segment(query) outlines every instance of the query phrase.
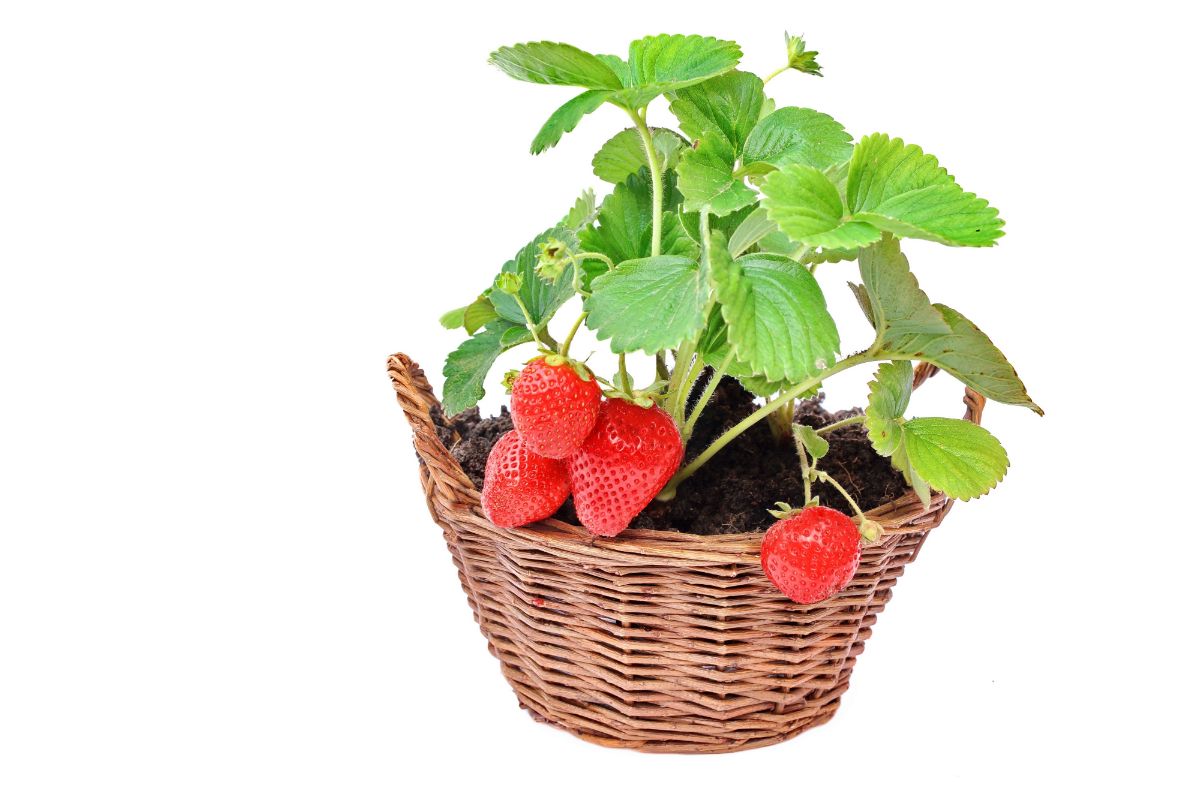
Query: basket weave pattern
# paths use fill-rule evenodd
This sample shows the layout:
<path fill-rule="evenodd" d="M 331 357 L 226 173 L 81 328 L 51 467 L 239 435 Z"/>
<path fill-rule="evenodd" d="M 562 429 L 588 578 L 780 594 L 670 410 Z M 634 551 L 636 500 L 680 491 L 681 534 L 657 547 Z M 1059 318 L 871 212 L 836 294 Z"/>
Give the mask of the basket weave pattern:
<path fill-rule="evenodd" d="M 800 606 L 779 593 L 763 574 L 759 560 L 761 533 L 700 535 L 644 530 L 627 531 L 612 539 L 596 539 L 580 528 L 553 519 L 521 529 L 498 528 L 481 514 L 478 492 L 439 438 L 429 411 L 437 402 L 421 369 L 404 354 L 395 354 L 387 364 L 401 406 L 412 428 L 428 507 L 443 532 L 473 613 L 521 704 L 536 717 L 593 742 L 648 751 L 706 753 L 736 751 L 783 741 L 832 718 L 847 687 L 853 666 L 905 566 L 915 558 L 925 537 L 944 518 L 952 501 L 938 494 L 926 510 L 912 493 L 868 514 L 885 527 L 885 537 L 864 549 L 855 579 L 841 594 L 817 605 Z M 984 399 L 968 390 L 966 418 L 979 422 Z M 934 371 L 922 364 L 914 384 L 918 385 Z"/>

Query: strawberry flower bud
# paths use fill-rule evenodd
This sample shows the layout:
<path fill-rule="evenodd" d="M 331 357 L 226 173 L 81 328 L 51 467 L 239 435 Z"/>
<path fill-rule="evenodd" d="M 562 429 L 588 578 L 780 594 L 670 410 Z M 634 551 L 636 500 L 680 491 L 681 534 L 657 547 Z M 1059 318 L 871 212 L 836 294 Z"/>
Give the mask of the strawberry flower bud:
<path fill-rule="evenodd" d="M 523 285 L 523 279 L 521 275 L 509 272 L 503 272 L 496 278 L 495 285 L 495 289 L 505 294 L 514 295 L 520 292 Z"/>
<path fill-rule="evenodd" d="M 549 283 L 555 283 L 565 270 L 568 263 L 568 248 L 561 240 L 551 238 L 539 245 L 539 256 L 535 271 L 540 278 Z"/>
<path fill-rule="evenodd" d="M 785 33 L 785 40 L 787 45 L 788 61 L 788 67 L 812 75 L 821 76 L 821 66 L 815 61 L 818 51 L 809 51 L 805 49 L 806 45 L 803 36 L 792 36 Z"/>

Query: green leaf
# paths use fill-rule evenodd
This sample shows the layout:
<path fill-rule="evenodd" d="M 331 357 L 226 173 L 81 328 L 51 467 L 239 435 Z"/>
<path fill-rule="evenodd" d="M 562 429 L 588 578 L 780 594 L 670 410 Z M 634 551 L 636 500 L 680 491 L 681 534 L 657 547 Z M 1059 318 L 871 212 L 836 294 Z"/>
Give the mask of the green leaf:
<path fill-rule="evenodd" d="M 859 256 L 859 266 L 865 292 L 870 304 L 869 319 L 880 333 L 885 346 L 900 337 L 912 334 L 947 334 L 951 329 L 939 312 L 934 308 L 926 294 L 921 290 L 897 239 L 889 235 L 871 247 L 862 249 Z"/>
<path fill-rule="evenodd" d="M 737 358 L 770 381 L 786 381 L 793 384 L 814 376 L 833 363 L 840 346 L 836 325 L 829 314 L 819 286 L 807 270 L 785 257 L 755 253 L 732 261 L 725 249 L 714 244 L 711 260 L 712 279 L 728 331 L 727 336 Z"/>
<path fill-rule="evenodd" d="M 616 184 L 624 181 L 643 167 L 649 167 L 643 142 L 637 129 L 630 128 L 622 131 L 607 141 L 596 154 L 592 161 L 594 174 L 603 180 Z M 674 169 L 678 163 L 681 152 L 687 144 L 675 131 L 660 128 L 652 130 L 652 141 L 661 166 L 665 170 Z"/>
<path fill-rule="evenodd" d="M 891 460 L 894 468 L 900 472 L 926 508 L 930 507 L 931 499 L 930 485 L 922 476 L 915 471 L 909 459 L 905 448 L 901 447 L 892 455 Z"/>
<path fill-rule="evenodd" d="M 842 168 L 835 163 L 818 177 L 794 164 L 769 175 L 763 184 L 764 204 L 785 234 L 805 245 L 842 248 L 867 245 L 879 239 L 881 230 L 900 236 L 928 239 L 947 245 L 990 246 L 1002 233 L 1003 222 L 985 200 L 962 190 L 932 156 L 924 153 L 920 148 L 882 134 L 872 134 L 855 146 L 846 175 L 846 200 L 843 204 L 840 188 Z M 751 164 L 749 170 L 761 175 L 762 170 Z"/>
<path fill-rule="evenodd" d="M 814 460 L 822 458 L 828 453 L 830 447 L 829 442 L 819 435 L 813 427 L 805 425 L 793 425 L 793 431 L 798 437 L 803 446 L 813 458 Z"/>
<path fill-rule="evenodd" d="M 778 229 L 775 223 L 769 219 L 766 208 L 758 207 L 746 216 L 728 238 L 729 244 L 729 250 L 732 257 L 737 258 L 764 238 Z"/>
<path fill-rule="evenodd" d="M 580 87 L 590 89 L 622 89 L 621 79 L 603 60 L 572 45 L 542 41 L 502 47 L 491 54 L 489 61 L 509 75 L 520 80 L 536 83 Z"/>
<path fill-rule="evenodd" d="M 732 145 L 718 130 L 709 130 L 700 137 L 695 148 L 684 152 L 679 165 L 679 187 L 685 199 L 684 211 L 698 211 L 707 206 L 716 215 L 727 215 L 756 201 L 757 197 L 754 191 L 747 187 L 742 179 L 734 177 L 734 162 L 736 157 Z"/>
<path fill-rule="evenodd" d="M 653 199 L 651 182 L 648 170 L 642 169 L 614 187 L 613 191 L 602 203 L 595 228 L 583 230 L 579 236 L 584 250 L 604 253 L 615 263 L 651 256 L 653 216 Z M 675 173 L 669 171 L 664 174 L 664 209 L 662 243 L 663 254 L 693 255 L 697 252 L 695 244 L 687 237 L 673 211 L 679 205 L 680 197 L 675 188 Z"/>
<path fill-rule="evenodd" d="M 468 306 L 464 306 L 447 312 L 439 318 L 439 323 L 448 330 L 452 330 L 464 327 L 465 323 L 465 313 Z"/>
<path fill-rule="evenodd" d="M 499 317 L 489 297 L 485 294 L 480 296 L 469 305 L 448 312 L 439 319 L 440 324 L 447 329 L 452 329 L 464 328 L 471 336 L 480 328 Z"/>
<path fill-rule="evenodd" d="M 926 361 L 945 370 L 984 396 L 999 402 L 1027 407 L 1040 415 L 1044 412 L 1030 397 L 1023 383 L 1003 354 L 977 326 L 949 307 L 931 303 L 916 281 L 896 239 L 886 235 L 878 244 L 860 251 L 859 266 L 864 285 L 855 289 L 856 297 L 877 331 L 881 331 L 881 356 L 885 358 Z"/>
<path fill-rule="evenodd" d="M 706 131 L 715 130 L 723 134 L 735 153 L 739 153 L 758 120 L 764 99 L 762 80 L 752 74 L 735 70 L 678 91 L 670 105 L 670 109 L 677 118 L 684 133 L 693 140 L 701 138 Z"/>
<path fill-rule="evenodd" d="M 599 108 L 609 98 L 610 92 L 597 90 L 589 90 L 569 100 L 555 111 L 535 136 L 530 149 L 532 154 L 539 154 L 555 146 L 561 139 L 564 134 L 574 130 L 583 117 Z"/>
<path fill-rule="evenodd" d="M 706 329 L 698 341 L 697 354 L 706 364 L 714 369 L 725 366 L 725 374 L 738 380 L 747 391 L 759 397 L 768 397 L 776 394 L 788 386 L 787 381 L 770 381 L 763 376 L 755 374 L 748 364 L 735 358 L 729 358 L 728 329 L 718 307 L 711 311 Z M 815 388 L 804 396 L 811 396 L 816 394 L 819 389 Z"/>
<path fill-rule="evenodd" d="M 627 61 L 618 56 L 602 54 L 597 54 L 596 57 L 612 70 L 618 77 L 622 87 L 628 88 L 632 86 L 629 66 Z"/>
<path fill-rule="evenodd" d="M 590 188 L 583 191 L 563 220 L 559 223 L 559 227 L 563 227 L 577 232 L 594 222 L 597 212 L 596 200 L 594 191 Z"/>
<path fill-rule="evenodd" d="M 526 326 L 512 325 L 504 330 L 500 337 L 500 343 L 503 349 L 507 350 L 520 344 L 533 341 L 533 337 Z"/>
<path fill-rule="evenodd" d="M 989 246 L 1002 235 L 1003 221 L 987 201 L 961 189 L 933 155 L 924 153 L 920 147 L 877 133 L 866 137 L 855 147 L 849 170 L 846 192 L 848 206 L 855 219 L 902 236 L 927 239 L 948 245 Z"/>
<path fill-rule="evenodd" d="M 484 396 L 484 382 L 490 369 L 498 356 L 507 349 L 532 338 L 523 325 L 519 325 L 503 320 L 495 320 L 487 325 L 483 330 L 464 342 L 448 356 L 443 369 L 445 379 L 443 409 L 448 416 L 453 416 L 477 404 Z"/>
<path fill-rule="evenodd" d="M 777 229 L 762 238 L 758 243 L 758 249 L 762 252 L 774 253 L 791 257 L 803 264 L 812 265 L 857 260 L 859 253 L 859 248 L 814 248 L 801 245 Z M 797 256 L 798 251 L 803 253 Z"/>
<path fill-rule="evenodd" d="M 1008 457 L 1001 443 L 985 429 L 967 420 L 931 417 L 910 419 L 903 425 L 904 447 L 913 470 L 932 487 L 956 499 L 967 500 L 987 494 L 1006 474 L 1009 463 Z"/>
<path fill-rule="evenodd" d="M 851 221 L 845 218 L 847 213 L 836 186 L 822 171 L 806 165 L 790 164 L 770 174 L 762 184 L 763 198 L 762 205 L 768 209 L 769 216 L 788 237 L 804 245 L 837 248 L 861 247 L 880 239 L 881 232 L 867 223 Z"/>
<path fill-rule="evenodd" d="M 808 108 L 786 107 L 778 110 L 761 120 L 750 134 L 742 154 L 742 163 L 749 165 L 760 163 L 781 167 L 788 164 L 800 164 L 824 170 L 850 158 L 853 152 L 850 134 L 832 117 Z"/>
<path fill-rule="evenodd" d="M 1003 403 L 1024 406 L 1041 415 L 1043 411 L 1031 398 L 1019 376 L 1003 354 L 979 328 L 958 312 L 942 304 L 934 304 L 934 308 L 939 312 L 950 329 L 948 334 L 914 334 L 898 338 L 886 344 L 884 357 L 922 360 L 938 366 L 987 398 Z"/>
<path fill-rule="evenodd" d="M 720 216 L 710 213 L 709 223 L 711 231 L 719 231 L 728 239 L 748 216 L 755 210 L 755 206 L 745 206 L 730 214 Z M 690 240 L 698 244 L 701 242 L 698 212 L 679 212 L 678 217 L 686 234 Z"/>
<path fill-rule="evenodd" d="M 694 258 L 668 255 L 631 260 L 617 265 L 616 269 L 599 276 L 592 283 L 592 294 L 583 304 L 588 314 L 587 323 L 601 341 L 610 339 L 613 352 L 626 353 L 641 350 L 651 354 L 673 348 L 696 336 L 704 326 L 706 297 L 698 263 Z"/>
<path fill-rule="evenodd" d="M 820 248 L 816 250 L 811 251 L 802 259 L 804 263 L 816 265 L 816 264 L 835 263 L 854 260 L 858 258 L 859 252 L 859 248 Z"/>
<path fill-rule="evenodd" d="M 553 285 L 538 278 L 536 270 L 541 245 L 550 239 L 559 239 L 568 247 L 574 249 L 579 245 L 574 232 L 566 228 L 558 227 L 545 231 L 520 250 L 515 257 L 503 266 L 501 273 L 512 273 L 520 277 L 521 283 L 518 295 L 528 310 L 535 325 L 542 326 L 549 321 L 555 311 L 573 295 L 571 266 Z M 500 316 L 509 321 L 524 326 L 525 320 L 519 305 L 512 296 L 497 292 L 492 294 L 490 298 Z"/>
<path fill-rule="evenodd" d="M 873 447 L 881 456 L 890 457 L 893 467 L 901 473 L 925 506 L 929 506 L 931 499 L 929 484 L 912 468 L 905 446 L 904 428 L 905 422 L 904 414 L 911 398 L 914 370 L 907 360 L 881 364 L 873 381 L 869 383 L 870 392 L 866 414 L 865 427 Z"/>
<path fill-rule="evenodd" d="M 463 326 L 469 334 L 474 335 L 478 330 L 494 320 L 499 319 L 499 315 L 489 296 L 481 296 L 465 308 Z"/>
<path fill-rule="evenodd" d="M 708 37 L 664 34 L 641 39 L 629 44 L 628 79 L 621 82 L 630 87 L 614 93 L 613 102 L 629 109 L 641 108 L 660 95 L 679 90 L 730 70 L 736 66 L 742 54 L 737 43 Z"/>
<path fill-rule="evenodd" d="M 907 361 L 894 361 L 880 365 L 873 381 L 869 385 L 869 394 L 865 426 L 874 449 L 882 456 L 892 456 L 903 445 L 903 431 L 904 415 L 911 397 L 914 372 L 911 363 Z"/>

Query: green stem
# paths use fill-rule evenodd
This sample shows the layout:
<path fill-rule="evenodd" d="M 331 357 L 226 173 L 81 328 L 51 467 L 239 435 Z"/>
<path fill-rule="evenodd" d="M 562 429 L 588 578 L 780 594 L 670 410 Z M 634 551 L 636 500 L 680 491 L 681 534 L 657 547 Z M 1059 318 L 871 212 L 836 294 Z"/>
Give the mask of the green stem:
<path fill-rule="evenodd" d="M 550 349 L 544 341 L 526 306 L 518 294 L 509 295 L 514 299 L 526 321 L 526 325 L 536 343 L 546 349 Z"/>
<path fill-rule="evenodd" d="M 816 430 L 815 432 L 820 435 L 824 435 L 835 430 L 853 425 L 866 423 L 866 415 L 859 415 L 842 420 L 837 421 Z"/>
<path fill-rule="evenodd" d="M 622 391 L 627 395 L 632 396 L 631 381 L 626 365 L 626 355 L 623 353 L 619 355 L 619 373 L 622 386 Z"/>
<path fill-rule="evenodd" d="M 802 476 L 804 491 L 804 498 L 806 508 L 812 501 L 810 465 L 806 448 L 800 436 L 796 434 L 795 439 L 795 443 L 798 455 L 802 465 Z M 795 433 L 799 434 L 799 428 L 794 426 Z"/>
<path fill-rule="evenodd" d="M 844 497 L 860 521 L 865 521 L 865 515 L 852 496 L 845 490 L 843 486 L 826 472 L 813 469 L 812 476 L 823 482 L 831 485 Z"/>
<path fill-rule="evenodd" d="M 696 358 L 686 371 L 685 378 L 679 385 L 671 408 L 671 412 L 678 426 L 682 429 L 685 423 L 686 403 L 691 391 L 704 369 L 703 359 Z"/>
<path fill-rule="evenodd" d="M 703 368 L 701 360 L 697 359 L 696 364 L 692 366 L 692 359 L 696 355 L 699 338 L 699 334 L 696 340 L 683 343 L 675 354 L 674 369 L 668 385 L 665 407 L 682 430 L 685 424 L 686 402 Z M 706 275 L 709 270 L 709 263 L 711 247 L 711 234 L 709 224 L 709 209 L 706 204 L 699 212 L 699 223 L 701 243 L 701 274 Z M 713 300 L 711 296 L 703 317 L 708 318 Z"/>
<path fill-rule="evenodd" d="M 584 312 L 579 315 L 559 349 L 559 354 L 565 357 L 568 356 L 570 346 L 581 325 L 587 316 L 587 312 Z"/>
<path fill-rule="evenodd" d="M 770 73 L 763 81 L 764 87 L 773 79 L 789 69 L 791 65 L 785 65 Z"/>
<path fill-rule="evenodd" d="M 593 260 L 599 260 L 605 263 L 609 270 L 615 269 L 615 265 L 611 258 L 602 253 L 598 252 L 586 251 L 572 254 L 572 259 Z"/>
<path fill-rule="evenodd" d="M 661 351 L 656 354 L 656 377 L 662 381 L 669 381 L 670 375 L 664 351 Z"/>
<path fill-rule="evenodd" d="M 849 368 L 876 360 L 877 356 L 872 349 L 844 359 L 813 377 L 791 388 L 743 419 L 710 444 L 707 448 L 675 475 L 660 494 L 660 497 L 668 498 L 673 496 L 678 486 L 689 478 L 739 435 L 787 403 L 799 397 L 830 377 Z"/>
<path fill-rule="evenodd" d="M 646 154 L 648 167 L 651 174 L 653 202 L 651 257 L 661 255 L 663 207 L 664 193 L 662 169 L 655 150 L 651 133 L 643 116 L 631 110 L 629 113 L 641 137 Z"/>
<path fill-rule="evenodd" d="M 692 412 L 688 417 L 682 432 L 683 442 L 687 442 L 701 414 L 714 393 L 733 359 L 732 347 L 730 352 L 720 365 L 716 368 Z"/>

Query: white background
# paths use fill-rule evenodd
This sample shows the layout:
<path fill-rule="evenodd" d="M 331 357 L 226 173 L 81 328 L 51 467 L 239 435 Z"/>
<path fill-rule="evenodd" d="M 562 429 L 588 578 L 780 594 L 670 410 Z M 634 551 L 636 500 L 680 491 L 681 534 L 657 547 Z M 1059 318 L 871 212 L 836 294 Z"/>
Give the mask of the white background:
<path fill-rule="evenodd" d="M 346 3 L 4 3 L 0 21 L 0 797 L 508 797 L 776 797 L 1195 796 L 1196 639 L 1195 398 L 1196 198 L 1193 25 L 1179 4 L 649 3 L 578 4 Z M 700 32 L 739 40 L 745 67 L 764 74 L 780 64 L 784 29 L 807 33 L 827 77 L 784 74 L 769 87 L 778 101 L 826 110 L 858 135 L 880 129 L 922 145 L 1003 212 L 1008 235 L 990 251 L 907 246 L 925 289 L 969 314 L 1005 350 L 1048 415 L 989 405 L 985 422 L 1007 445 L 1014 465 L 998 492 L 955 509 L 897 589 L 833 722 L 784 745 L 725 757 L 653 756 L 601 749 L 529 720 L 517 707 L 472 620 L 438 529 L 426 516 L 407 430 L 383 371 L 387 354 L 404 349 L 437 373 L 457 337 L 435 325 L 440 312 L 467 301 L 529 237 L 560 217 L 590 176 L 590 154 L 624 123 L 616 109 L 602 109 L 547 155 L 527 155 L 534 131 L 571 90 L 516 83 L 485 63 L 494 46 L 548 37 L 607 53 L 648 32 Z M 838 266 L 819 271 L 848 350 L 867 341 Z M 956 386 L 944 375 L 922 392 L 920 411 L 957 413 Z M 860 370 L 830 386 L 834 403 L 861 403 L 867 374 Z"/>

